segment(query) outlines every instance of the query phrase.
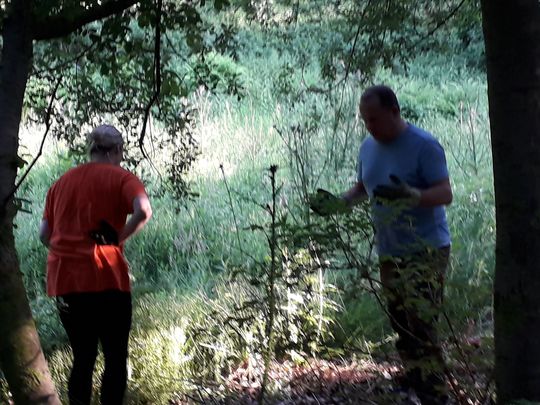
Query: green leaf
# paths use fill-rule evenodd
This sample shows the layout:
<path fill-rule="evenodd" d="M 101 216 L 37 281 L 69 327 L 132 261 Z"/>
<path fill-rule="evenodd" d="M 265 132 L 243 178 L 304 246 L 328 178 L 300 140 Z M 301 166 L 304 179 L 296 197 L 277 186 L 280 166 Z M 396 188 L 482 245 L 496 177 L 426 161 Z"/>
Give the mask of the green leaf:
<path fill-rule="evenodd" d="M 24 167 L 24 166 L 28 164 L 28 162 L 21 157 L 19 156 L 17 156 L 16 161 L 16 167 L 20 169 Z"/>
<path fill-rule="evenodd" d="M 230 6 L 230 4 L 229 0 L 215 0 L 214 2 L 214 6 L 215 10 L 220 11 L 224 9 L 226 7 Z"/>
<path fill-rule="evenodd" d="M 186 42 L 189 47 L 192 51 L 196 53 L 201 51 L 202 49 L 202 38 L 200 34 L 196 33 L 189 33 L 186 37 Z"/>

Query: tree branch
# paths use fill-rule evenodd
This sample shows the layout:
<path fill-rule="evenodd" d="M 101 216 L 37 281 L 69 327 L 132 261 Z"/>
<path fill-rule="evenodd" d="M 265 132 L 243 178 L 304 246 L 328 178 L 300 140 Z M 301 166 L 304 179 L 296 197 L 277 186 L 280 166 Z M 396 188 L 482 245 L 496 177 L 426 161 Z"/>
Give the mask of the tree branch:
<path fill-rule="evenodd" d="M 88 9 L 81 8 L 79 12 L 71 16 L 61 14 L 50 16 L 39 17 L 35 16 L 33 35 L 34 40 L 49 40 L 66 36 L 74 32 L 87 24 L 122 12 L 139 2 L 141 0 L 109 0 L 98 6 L 95 6 Z"/>
<path fill-rule="evenodd" d="M 407 52 L 411 52 L 418 46 L 424 42 L 436 32 L 449 22 L 450 19 L 452 19 L 468 0 L 461 0 L 459 4 L 453 9 L 441 20 L 430 30 L 421 38 L 417 41 L 412 44 L 407 48 Z"/>
<path fill-rule="evenodd" d="M 54 66 L 42 69 L 33 73 L 34 76 L 40 77 L 43 73 L 47 72 L 54 72 L 67 66 L 74 62 L 78 62 L 81 58 L 96 46 L 97 42 L 92 42 L 92 44 L 84 48 L 82 51 L 72 58 L 64 61 Z"/>
<path fill-rule="evenodd" d="M 60 76 L 57 81 L 54 88 L 46 111 L 45 122 L 45 131 L 43 135 L 38 153 L 32 161 L 27 169 L 21 177 L 17 182 L 10 193 L 6 197 L 3 202 L 2 207 L 5 207 L 7 203 L 16 193 L 21 186 L 32 169 L 42 155 L 45 142 L 51 127 L 51 119 L 52 115 L 53 105 L 56 99 L 56 95 L 59 88 L 62 80 L 62 76 Z"/>
<path fill-rule="evenodd" d="M 144 157 L 151 163 L 152 163 L 147 154 L 144 147 L 144 142 L 148 120 L 150 116 L 152 106 L 158 101 L 161 91 L 161 32 L 162 4 L 163 0 L 157 0 L 156 11 L 155 41 L 154 52 L 154 93 L 145 108 L 145 112 L 142 124 L 142 129 L 139 138 L 139 147 Z"/>

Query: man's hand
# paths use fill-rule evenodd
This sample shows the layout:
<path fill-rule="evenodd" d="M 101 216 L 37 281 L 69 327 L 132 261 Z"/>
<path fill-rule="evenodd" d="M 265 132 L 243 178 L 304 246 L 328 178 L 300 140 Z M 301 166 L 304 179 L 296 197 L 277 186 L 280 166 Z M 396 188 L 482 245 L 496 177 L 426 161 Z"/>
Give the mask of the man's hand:
<path fill-rule="evenodd" d="M 414 207 L 418 206 L 421 198 L 421 191 L 418 189 L 410 186 L 392 173 L 389 177 L 393 184 L 394 185 L 377 185 L 373 191 L 374 196 L 384 200 L 405 202 L 408 206 Z"/>
<path fill-rule="evenodd" d="M 345 213 L 350 212 L 350 208 L 347 203 L 345 199 L 338 197 L 324 189 L 317 189 L 316 193 L 310 196 L 309 201 L 310 208 L 319 215 L 324 216 L 337 214 L 341 214 Z"/>

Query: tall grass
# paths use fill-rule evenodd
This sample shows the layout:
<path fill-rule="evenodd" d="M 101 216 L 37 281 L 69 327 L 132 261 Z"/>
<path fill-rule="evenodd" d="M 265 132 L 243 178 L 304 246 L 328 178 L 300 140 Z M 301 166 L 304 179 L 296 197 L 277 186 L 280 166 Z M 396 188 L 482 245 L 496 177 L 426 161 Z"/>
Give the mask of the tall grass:
<path fill-rule="evenodd" d="M 240 229 L 263 220 L 264 215 L 255 203 L 266 204 L 270 196 L 265 170 L 272 164 L 280 166 L 278 181 L 283 183 L 280 204 L 293 210 L 304 203 L 298 192 L 290 152 L 284 142 L 295 127 L 304 130 L 309 155 L 310 187 L 324 187 L 336 192 L 344 190 L 354 182 L 357 151 L 364 132 L 355 107 L 362 89 L 358 81 L 351 80 L 327 98 L 314 91 L 298 99 L 295 95 L 320 82 L 317 54 L 311 55 L 306 35 L 293 36 L 288 45 L 260 33 L 247 31 L 242 34 L 238 61 L 234 62 L 242 73 L 245 96 L 240 100 L 231 96 L 198 92 L 192 100 L 198 109 L 197 137 L 202 154 L 190 174 L 191 187 L 201 195 L 178 211 L 173 196 L 168 194 L 153 198 L 154 217 L 145 230 L 127 243 L 126 253 L 132 268 L 136 310 L 131 346 L 129 403 L 166 403 L 176 392 L 194 388 L 203 377 L 218 380 L 228 368 L 250 353 L 241 352 L 224 336 L 217 333 L 215 342 L 198 342 L 196 336 L 189 335 L 190 325 L 205 324 L 210 309 L 221 306 L 231 309 L 227 292 L 242 295 L 242 288 L 228 279 L 235 266 L 251 261 L 242 251 L 259 258 L 265 255 L 265 240 Z M 448 276 L 447 311 L 454 322 L 461 326 L 489 318 L 490 294 L 494 263 L 495 221 L 485 79 L 481 72 L 468 70 L 461 59 L 446 55 L 420 55 L 406 69 L 380 70 L 372 82 L 383 82 L 395 88 L 401 101 L 405 118 L 432 132 L 445 145 L 455 198 L 447 212 L 453 238 L 452 261 Z M 20 195 L 31 201 L 32 215 L 21 213 L 17 218 L 17 243 L 21 265 L 35 317 L 57 381 L 64 388 L 70 361 L 65 335 L 59 323 L 52 300 L 45 296 L 45 249 L 38 243 L 37 232 L 47 188 L 73 163 L 61 145 L 50 141 L 46 155 L 32 172 Z M 334 331 L 335 345 L 361 346 L 386 339 L 389 329 L 383 314 L 372 297 L 365 293 L 341 296 L 342 310 Z M 234 221 L 224 179 L 232 190 L 233 206 L 238 222 Z M 201 371 L 200 361 L 211 350 L 213 361 L 203 363 L 212 370 Z M 325 42 L 338 39 L 325 35 L 312 51 L 319 53 Z M 151 198 L 159 186 L 157 179 L 148 177 Z M 23 134 L 22 143 L 30 145 L 35 132 Z M 300 67 L 296 53 L 301 51 L 306 63 Z"/>

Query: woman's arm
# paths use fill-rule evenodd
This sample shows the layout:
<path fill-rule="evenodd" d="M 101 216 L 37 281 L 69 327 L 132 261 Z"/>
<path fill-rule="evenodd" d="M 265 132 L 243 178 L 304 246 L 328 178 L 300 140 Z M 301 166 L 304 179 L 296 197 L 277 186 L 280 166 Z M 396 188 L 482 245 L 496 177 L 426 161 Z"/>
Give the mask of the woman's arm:
<path fill-rule="evenodd" d="M 133 203 L 133 213 L 122 230 L 119 235 L 119 243 L 122 244 L 129 238 L 141 230 L 146 224 L 150 219 L 152 215 L 152 211 L 149 199 L 144 193 L 134 198 Z"/>

